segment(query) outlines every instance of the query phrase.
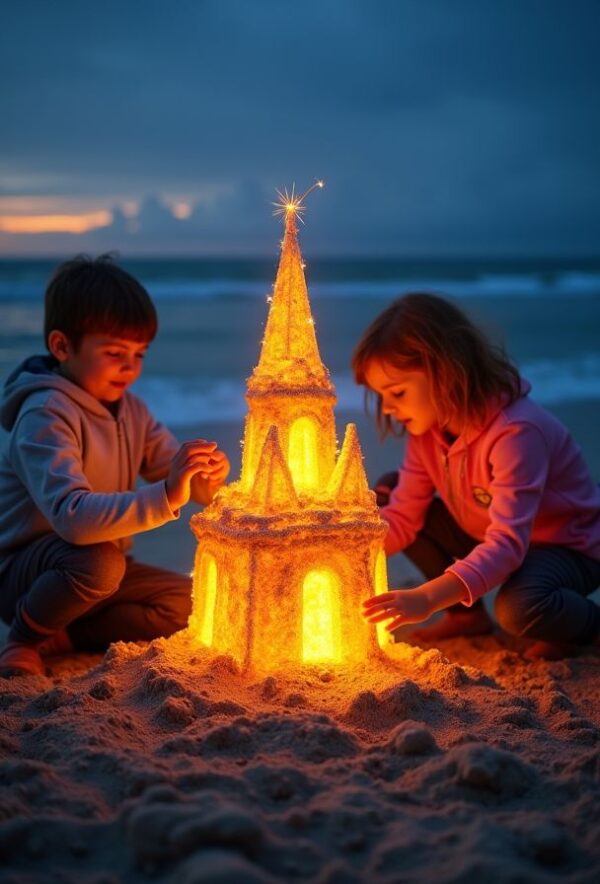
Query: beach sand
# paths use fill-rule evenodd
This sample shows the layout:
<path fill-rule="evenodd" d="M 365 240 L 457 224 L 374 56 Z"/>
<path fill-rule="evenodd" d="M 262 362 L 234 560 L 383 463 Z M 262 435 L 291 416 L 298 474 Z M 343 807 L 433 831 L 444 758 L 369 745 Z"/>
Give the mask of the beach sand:
<path fill-rule="evenodd" d="M 314 669 L 263 676 L 241 674 L 233 662 L 191 645 L 185 633 L 149 644 L 114 644 L 104 657 L 84 655 L 48 659 L 49 676 L 0 681 L 0 882 L 157 882 L 238 884 L 303 881 L 342 884 L 357 882 L 595 882 L 600 880 L 600 709 L 598 705 L 600 651 L 557 662 L 527 661 L 521 656 L 525 645 L 501 635 L 447 640 L 435 650 L 400 644 L 389 647 L 390 665 L 354 670 Z M 180 520 L 136 538 L 136 557 L 183 572 L 192 568 L 195 542 L 187 523 L 194 509 L 189 506 Z M 379 448 L 372 425 L 358 421 L 370 478 L 398 462 L 397 442 Z M 180 438 L 200 435 L 217 439 L 233 453 L 233 476 L 237 476 L 240 428 L 230 425 L 181 428 Z M 573 427 L 597 478 L 593 425 L 580 408 L 562 418 Z M 415 574 L 400 555 L 390 562 L 390 584 L 398 585 Z"/>
<path fill-rule="evenodd" d="M 596 882 L 600 876 L 600 794 L 600 712 L 597 702 L 600 653 L 557 662 L 524 662 L 518 646 L 497 636 L 446 641 L 440 650 L 398 645 L 390 648 L 391 663 L 338 671 L 324 667 L 263 676 L 242 675 L 232 661 L 191 645 L 185 633 L 148 644 L 116 644 L 104 655 L 49 659 L 51 676 L 0 682 L 3 727 L 0 738 L 0 880 L 17 884 L 30 881 L 95 882 L 177 881 L 242 883 L 292 881 L 341 882 Z"/>

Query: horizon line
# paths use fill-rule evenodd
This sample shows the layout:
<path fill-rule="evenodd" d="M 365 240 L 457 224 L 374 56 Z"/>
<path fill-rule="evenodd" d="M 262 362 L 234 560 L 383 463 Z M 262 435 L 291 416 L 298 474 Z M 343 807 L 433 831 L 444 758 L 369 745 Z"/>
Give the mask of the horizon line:
<path fill-rule="evenodd" d="M 387 253 L 367 252 L 358 254 L 336 253 L 327 253 L 313 254 L 307 263 L 318 261 L 334 261 L 355 262 L 370 261 L 393 262 L 484 262 L 511 263 L 539 261 L 554 262 L 575 261 L 585 263 L 600 263 L 600 251 L 596 254 L 587 252 L 543 253 L 533 251 L 513 253 L 467 252 L 438 253 Z M 254 262 L 275 260 L 273 253 L 235 253 L 230 255 L 218 252 L 200 254 L 196 252 L 123 254 L 117 248 L 101 251 L 84 250 L 66 253 L 22 254 L 0 253 L 0 262 L 6 263 L 29 262 L 61 262 L 80 255 L 94 258 L 103 255 L 113 255 L 116 262 L 159 262 L 184 260 L 201 262 L 206 261 Z"/>

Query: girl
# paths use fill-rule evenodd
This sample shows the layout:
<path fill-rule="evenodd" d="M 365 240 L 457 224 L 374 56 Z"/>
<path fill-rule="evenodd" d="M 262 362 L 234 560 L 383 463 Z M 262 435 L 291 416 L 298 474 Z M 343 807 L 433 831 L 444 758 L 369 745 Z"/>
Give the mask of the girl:
<path fill-rule="evenodd" d="M 587 598 L 600 584 L 600 490 L 592 480 L 579 449 L 563 424 L 528 398 L 530 387 L 500 350 L 496 349 L 455 305 L 431 294 L 409 294 L 395 301 L 368 328 L 352 356 L 355 380 L 377 396 L 377 421 L 382 434 L 408 431 L 406 454 L 388 503 L 380 510 L 389 527 L 385 547 L 388 556 L 401 551 L 421 570 L 427 580 L 417 588 L 392 591 L 366 600 L 363 614 L 372 623 L 388 620 L 387 631 L 427 620 L 434 612 L 445 610 L 441 621 L 420 632 L 420 638 L 431 639 L 490 631 L 491 624 L 481 601 L 483 595 L 500 585 L 495 605 L 496 618 L 508 633 L 537 640 L 529 655 L 552 657 L 600 640 L 600 608 Z"/>

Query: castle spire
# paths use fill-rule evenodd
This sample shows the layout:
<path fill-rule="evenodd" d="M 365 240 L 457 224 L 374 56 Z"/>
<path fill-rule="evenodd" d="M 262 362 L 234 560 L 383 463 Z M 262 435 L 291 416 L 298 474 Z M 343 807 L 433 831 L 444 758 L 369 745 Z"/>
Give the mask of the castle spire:
<path fill-rule="evenodd" d="M 327 370 L 321 361 L 310 306 L 299 245 L 297 222 L 304 208 L 302 201 L 309 191 L 318 186 L 323 186 L 322 182 L 318 182 L 300 197 L 281 193 L 282 202 L 277 204 L 285 219 L 285 229 L 279 264 L 259 360 L 249 383 L 249 389 L 257 389 L 268 383 L 295 389 L 317 387 L 329 391 L 333 389 Z"/>
<path fill-rule="evenodd" d="M 248 501 L 250 507 L 257 507 L 261 509 L 278 505 L 285 505 L 287 508 L 297 506 L 297 498 L 293 482 L 288 465 L 282 453 L 276 425 L 272 425 L 267 434 Z"/>
<path fill-rule="evenodd" d="M 337 506 L 361 506 L 376 509 L 375 496 L 369 488 L 363 464 L 362 454 L 358 434 L 355 424 L 351 423 L 347 425 L 342 449 L 329 482 L 327 490 Z"/>

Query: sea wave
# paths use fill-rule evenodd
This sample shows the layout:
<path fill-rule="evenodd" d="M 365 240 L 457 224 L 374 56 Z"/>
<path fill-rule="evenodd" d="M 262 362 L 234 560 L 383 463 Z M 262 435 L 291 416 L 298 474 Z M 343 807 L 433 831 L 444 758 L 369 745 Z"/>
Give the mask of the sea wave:
<path fill-rule="evenodd" d="M 388 300 L 406 291 L 430 291 L 458 298 L 537 297 L 588 297 L 600 294 L 600 273 L 565 272 L 549 276 L 542 274 L 513 274 L 493 273 L 461 278 L 426 276 L 421 277 L 396 275 L 392 278 L 367 279 L 343 278 L 328 281 L 307 279 L 312 298 L 362 298 Z M 189 299 L 194 300 L 267 297 L 272 291 L 273 280 L 226 278 L 197 279 L 175 277 L 170 279 L 143 278 L 144 284 L 155 300 Z M 0 301 L 42 299 L 44 286 L 39 280 L 0 278 Z"/>
<path fill-rule="evenodd" d="M 214 383 L 203 379 L 151 376 L 144 376 L 135 384 L 135 392 L 145 400 L 154 414 L 167 425 L 175 427 L 201 422 L 240 422 L 248 411 L 244 397 L 245 389 L 244 380 L 222 379 Z M 538 360 L 525 363 L 520 368 L 523 375 L 532 383 L 532 397 L 542 405 L 551 406 L 569 402 L 600 399 L 600 355 L 584 354 L 576 358 L 560 360 Z M 361 413 L 364 409 L 364 390 L 356 386 L 349 373 L 333 376 L 338 400 L 337 409 L 349 413 Z"/>

